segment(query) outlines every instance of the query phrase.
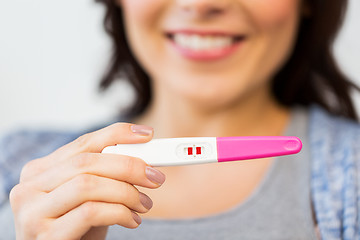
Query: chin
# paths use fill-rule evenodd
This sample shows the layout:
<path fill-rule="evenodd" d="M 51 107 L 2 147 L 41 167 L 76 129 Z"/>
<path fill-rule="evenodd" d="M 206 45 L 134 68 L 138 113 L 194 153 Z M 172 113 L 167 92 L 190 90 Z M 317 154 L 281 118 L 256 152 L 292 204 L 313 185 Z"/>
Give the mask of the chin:
<path fill-rule="evenodd" d="M 202 90 L 197 91 L 185 92 L 184 94 L 185 98 L 190 100 L 193 105 L 206 111 L 211 111 L 228 108 L 232 106 L 235 106 L 241 98 L 242 93 L 239 91 L 235 92 L 225 91 L 220 91 L 223 89 L 217 89 L 215 88 L 211 91 L 200 91 Z"/>

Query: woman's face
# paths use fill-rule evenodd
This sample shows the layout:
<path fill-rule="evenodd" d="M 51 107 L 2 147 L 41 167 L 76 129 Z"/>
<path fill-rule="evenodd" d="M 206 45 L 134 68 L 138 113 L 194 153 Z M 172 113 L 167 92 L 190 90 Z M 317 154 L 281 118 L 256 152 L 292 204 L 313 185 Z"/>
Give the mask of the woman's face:
<path fill-rule="evenodd" d="M 296 36 L 301 9 L 301 0 L 118 0 L 119 6 L 123 9 L 125 25 L 129 43 L 135 56 L 153 81 L 153 88 L 158 92 L 166 92 L 174 96 L 183 97 L 206 104 L 224 104 L 254 94 L 261 89 L 269 89 L 269 83 L 273 76 L 282 66 L 291 52 Z"/>

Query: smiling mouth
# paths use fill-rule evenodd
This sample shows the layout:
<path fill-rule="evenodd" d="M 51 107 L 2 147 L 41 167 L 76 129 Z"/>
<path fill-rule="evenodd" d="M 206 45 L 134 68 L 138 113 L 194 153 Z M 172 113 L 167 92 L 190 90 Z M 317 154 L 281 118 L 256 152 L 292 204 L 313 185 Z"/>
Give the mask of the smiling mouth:
<path fill-rule="evenodd" d="M 205 34 L 183 33 L 166 33 L 166 37 L 179 47 L 186 50 L 198 52 L 204 52 L 217 51 L 230 48 L 245 40 L 246 36 L 240 35 L 235 36 L 220 34 Z"/>

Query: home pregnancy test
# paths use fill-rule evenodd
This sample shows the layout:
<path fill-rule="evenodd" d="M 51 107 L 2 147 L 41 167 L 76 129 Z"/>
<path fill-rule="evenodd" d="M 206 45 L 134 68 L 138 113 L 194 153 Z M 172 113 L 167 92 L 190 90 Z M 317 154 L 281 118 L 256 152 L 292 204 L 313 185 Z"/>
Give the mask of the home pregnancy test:
<path fill-rule="evenodd" d="M 296 137 L 280 136 L 256 136 L 254 137 L 206 137 L 184 138 L 174 138 L 154 139 L 147 143 L 135 144 L 119 144 L 115 146 L 110 146 L 105 148 L 102 153 L 118 154 L 141 158 L 148 164 L 152 166 L 170 166 L 196 164 L 233 161 L 262 158 L 286 155 L 299 153 L 302 147 L 302 143 L 300 139 Z"/>

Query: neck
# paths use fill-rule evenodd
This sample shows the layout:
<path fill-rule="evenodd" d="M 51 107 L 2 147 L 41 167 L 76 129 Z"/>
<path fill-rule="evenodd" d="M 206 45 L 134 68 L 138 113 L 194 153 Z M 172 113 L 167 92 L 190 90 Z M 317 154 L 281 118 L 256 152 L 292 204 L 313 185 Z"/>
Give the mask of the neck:
<path fill-rule="evenodd" d="M 210 104 L 194 104 L 194 101 L 178 97 L 173 94 L 162 94 L 156 93 L 151 105 L 145 113 L 137 119 L 135 119 L 135 123 L 144 124 L 154 127 L 155 133 L 154 138 L 175 137 L 210 137 L 233 136 L 279 135 L 282 135 L 289 119 L 289 110 L 283 107 L 272 97 L 268 88 L 262 88 L 254 91 L 245 98 L 237 100 L 224 106 L 213 106 Z"/>

